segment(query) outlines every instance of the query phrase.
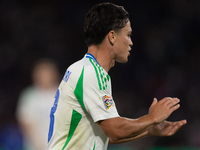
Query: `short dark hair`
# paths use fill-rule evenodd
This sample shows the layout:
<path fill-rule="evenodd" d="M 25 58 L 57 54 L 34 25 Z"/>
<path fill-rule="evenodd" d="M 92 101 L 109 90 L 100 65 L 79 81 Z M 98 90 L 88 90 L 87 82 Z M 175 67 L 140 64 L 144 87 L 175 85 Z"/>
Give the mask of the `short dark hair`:
<path fill-rule="evenodd" d="M 123 6 L 120 6 L 107 2 L 103 3 L 101 3 L 94 6 L 90 9 L 85 18 L 84 28 L 85 40 L 87 46 L 96 45 L 100 44 L 108 33 L 112 30 L 113 30 L 116 32 L 123 28 L 125 26 L 129 19 L 129 15 L 127 11 L 125 10 Z"/>

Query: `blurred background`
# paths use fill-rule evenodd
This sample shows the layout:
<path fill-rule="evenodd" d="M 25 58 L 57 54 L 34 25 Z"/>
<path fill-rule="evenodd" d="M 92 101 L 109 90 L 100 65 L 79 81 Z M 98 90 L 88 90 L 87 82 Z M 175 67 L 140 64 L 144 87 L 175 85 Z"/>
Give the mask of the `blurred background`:
<path fill-rule="evenodd" d="M 181 107 L 170 116 L 168 120 L 173 121 L 187 119 L 187 125 L 185 126 L 172 137 L 150 137 L 120 145 L 110 145 L 108 150 L 134 150 L 189 149 L 200 149 L 200 44 L 200 0 L 128 0 L 124 1 L 116 0 L 109 0 L 117 5 L 123 5 L 130 15 L 131 24 L 133 31 L 132 35 L 133 45 L 130 58 L 127 64 L 117 64 L 110 70 L 109 74 L 112 79 L 113 96 L 117 106 L 120 115 L 127 117 L 136 118 L 148 113 L 148 109 L 152 102 L 154 97 L 160 99 L 167 96 L 173 97 L 177 97 L 181 99 Z M 96 0 L 66 0 L 65 2 L 49 0 L 47 1 L 24 1 L 0 0 L 0 150 L 30 150 L 28 144 L 37 145 L 30 137 L 30 131 L 34 132 L 36 137 L 40 137 L 40 131 L 31 127 L 31 122 L 36 122 L 34 119 L 36 115 L 35 111 L 39 112 L 38 115 L 43 114 L 39 109 L 40 104 L 35 105 L 34 100 L 43 99 L 42 96 L 48 96 L 48 92 L 55 96 L 57 87 L 68 66 L 74 62 L 82 58 L 87 51 L 86 45 L 84 41 L 83 25 L 85 16 L 88 11 L 93 5 L 104 1 Z M 34 80 L 34 68 L 37 63 L 44 59 L 54 65 L 54 73 L 45 73 L 55 75 L 54 79 L 50 79 L 42 72 L 40 76 L 48 81 L 52 81 L 51 85 L 40 83 Z M 41 150 L 37 146 L 33 146 L 31 150 Z M 30 89 L 39 93 L 33 95 Z M 40 118 L 38 121 L 42 124 L 44 120 Z M 53 106 L 53 101 L 47 103 Z M 41 106 L 41 111 L 45 109 Z M 42 103 L 46 106 L 45 102 Z"/>

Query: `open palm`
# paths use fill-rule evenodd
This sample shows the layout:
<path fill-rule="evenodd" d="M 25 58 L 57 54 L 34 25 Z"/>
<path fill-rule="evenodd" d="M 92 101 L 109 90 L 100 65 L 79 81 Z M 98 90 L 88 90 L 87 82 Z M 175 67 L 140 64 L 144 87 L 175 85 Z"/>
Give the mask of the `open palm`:
<path fill-rule="evenodd" d="M 171 136 L 175 134 L 182 126 L 186 124 L 186 120 L 182 120 L 180 121 L 174 122 L 164 121 L 158 124 L 153 125 L 149 130 L 150 131 L 148 131 L 150 135 L 159 136 Z"/>

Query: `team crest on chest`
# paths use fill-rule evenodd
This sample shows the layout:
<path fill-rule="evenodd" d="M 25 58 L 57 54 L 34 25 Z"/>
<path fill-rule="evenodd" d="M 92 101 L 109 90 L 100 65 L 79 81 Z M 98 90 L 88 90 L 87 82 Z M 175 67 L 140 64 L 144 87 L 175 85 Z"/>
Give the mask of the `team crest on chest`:
<path fill-rule="evenodd" d="M 111 108 L 109 107 L 115 107 L 115 105 L 111 96 L 106 95 L 102 97 L 105 107 L 107 110 Z"/>

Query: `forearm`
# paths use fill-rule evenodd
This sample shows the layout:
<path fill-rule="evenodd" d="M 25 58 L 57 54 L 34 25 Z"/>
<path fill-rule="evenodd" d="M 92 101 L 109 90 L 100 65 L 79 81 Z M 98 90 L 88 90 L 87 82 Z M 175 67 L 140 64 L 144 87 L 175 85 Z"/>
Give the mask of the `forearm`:
<path fill-rule="evenodd" d="M 154 123 L 154 120 L 148 115 L 144 115 L 146 116 L 143 116 L 137 119 L 121 118 L 121 126 L 119 126 L 123 132 L 124 133 L 124 137 L 134 137 L 139 135 L 143 133 L 149 129 Z"/>
<path fill-rule="evenodd" d="M 118 144 L 127 142 L 135 140 L 140 139 L 149 135 L 148 132 L 149 131 L 146 131 L 136 136 L 130 138 L 122 139 L 117 141 L 113 141 L 109 139 L 109 144 Z"/>
<path fill-rule="evenodd" d="M 148 115 L 146 115 L 137 119 L 131 119 L 119 117 L 111 119 L 106 120 L 101 122 L 100 125 L 100 126 L 104 132 L 109 138 L 113 143 L 115 143 L 125 141 L 129 141 L 131 140 L 140 138 L 144 136 L 147 136 L 147 132 L 146 131 L 154 124 L 154 120 Z M 108 128 L 111 127 L 113 128 Z"/>

